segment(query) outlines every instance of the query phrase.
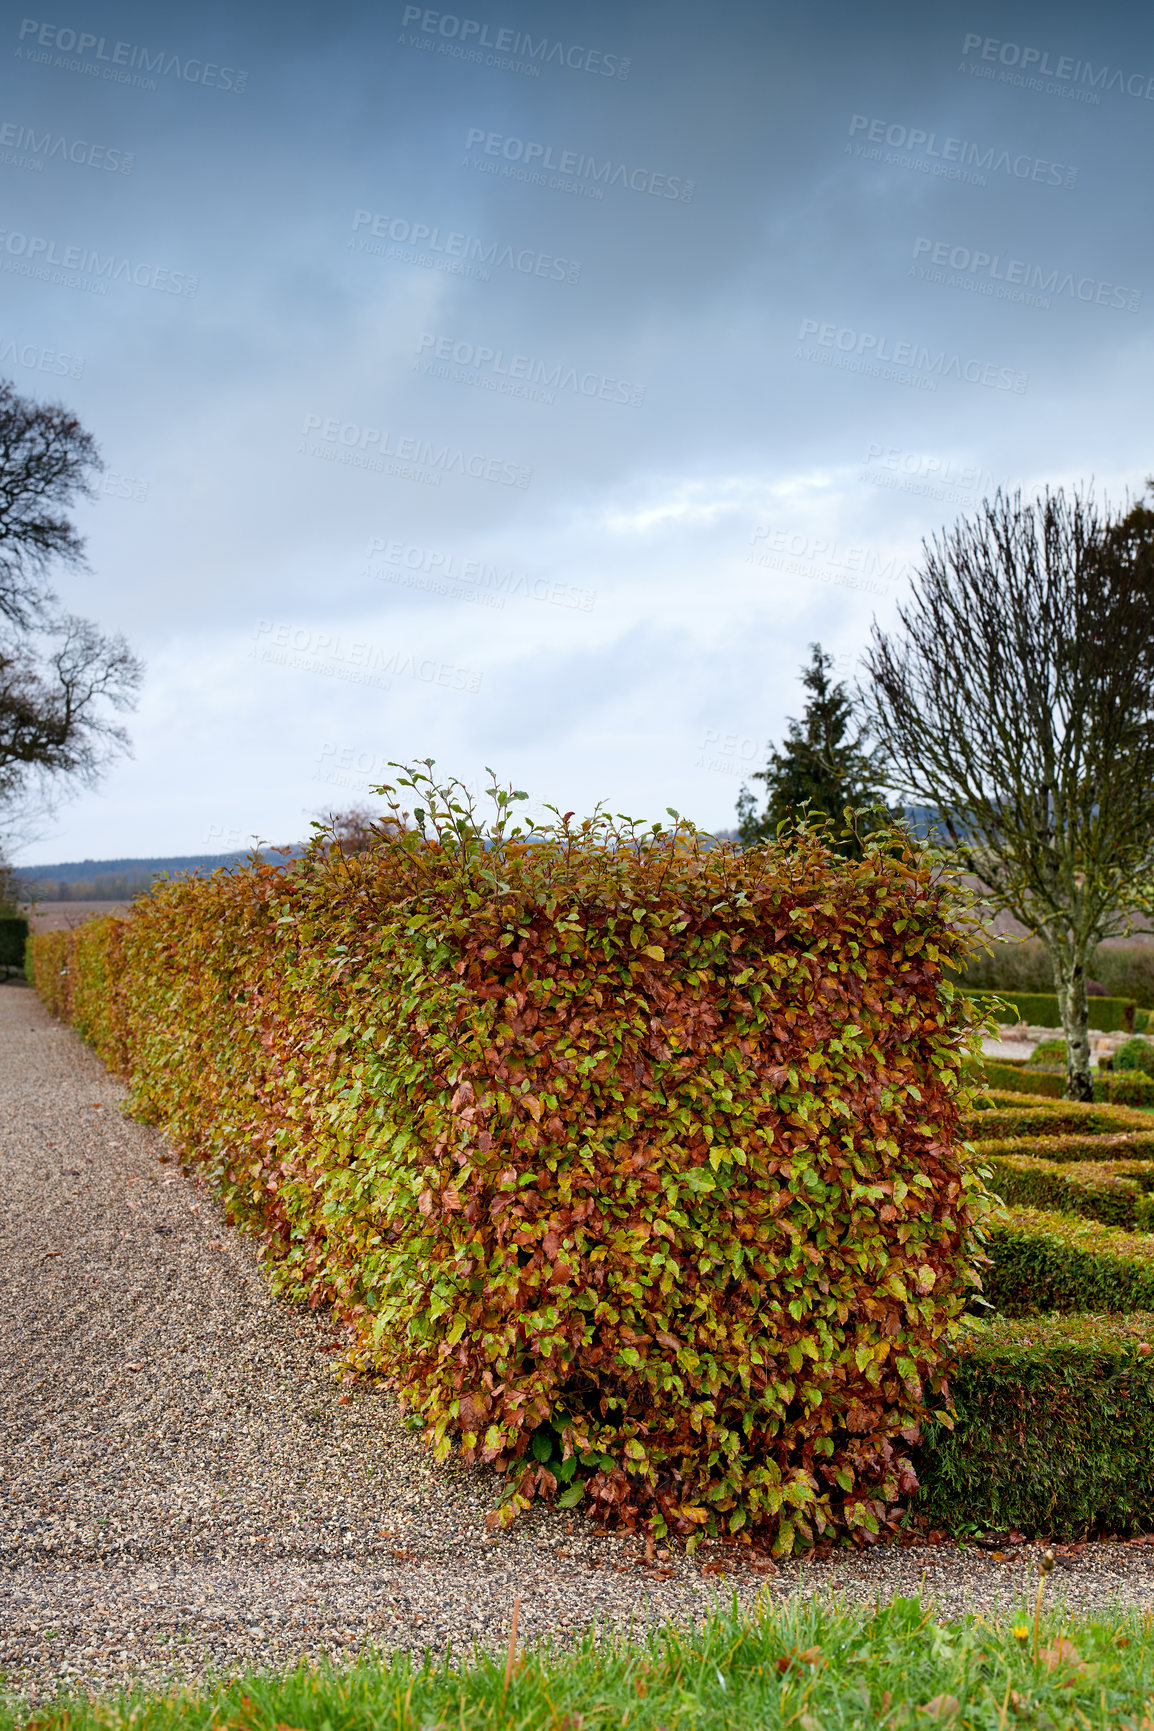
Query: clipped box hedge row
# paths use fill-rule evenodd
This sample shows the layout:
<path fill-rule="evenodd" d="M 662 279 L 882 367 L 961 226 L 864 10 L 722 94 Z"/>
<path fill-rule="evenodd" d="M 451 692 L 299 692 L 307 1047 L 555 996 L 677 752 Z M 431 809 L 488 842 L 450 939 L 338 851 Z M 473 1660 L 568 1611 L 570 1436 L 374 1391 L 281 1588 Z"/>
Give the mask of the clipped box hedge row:
<path fill-rule="evenodd" d="M 1024 993 L 1016 992 L 996 994 L 975 992 L 971 994 L 985 1006 L 993 999 L 994 1005 L 1007 1008 L 1011 1012 L 1007 1019 L 1045 1028 L 1060 1028 L 1061 1024 L 1057 995 L 1052 993 Z M 1099 1032 L 1134 1031 L 1136 1006 L 1134 999 L 1091 995 L 1088 999 L 1088 1026 Z"/>
<path fill-rule="evenodd" d="M 1019 1100 L 1003 1094 L 994 1106 L 983 1109 L 981 1100 L 976 1100 L 977 1109 L 968 1121 L 969 1134 L 982 1138 L 1069 1136 L 1095 1137 L 1154 1131 L 1154 1122 L 1147 1113 L 1122 1106 L 1064 1101 L 1059 1102 Z"/>
<path fill-rule="evenodd" d="M 1074 1215 L 1017 1206 L 1009 1208 L 990 1233 L 987 1249 L 992 1263 L 983 1276 L 984 1296 L 995 1309 L 1010 1317 L 1043 1312 L 1154 1310 L 1154 1237 L 1129 1232 Z"/>
<path fill-rule="evenodd" d="M 980 1073 L 989 1089 L 995 1088 L 1004 1093 L 1024 1094 L 1037 1098 L 1061 1098 L 1064 1093 L 1066 1083 L 1065 1074 L 1056 1074 L 1029 1068 L 988 1060 L 983 1065 Z"/>
<path fill-rule="evenodd" d="M 1094 1095 L 1097 1100 L 1140 1108 L 1154 1107 L 1154 1078 L 1145 1074 L 1133 1072 L 1095 1074 L 1094 1085 Z"/>
<path fill-rule="evenodd" d="M 1060 1162 L 1041 1158 L 1032 1153 L 986 1157 L 992 1173 L 992 1189 L 1008 1204 L 1073 1213 L 1127 1230 L 1150 1233 L 1154 1225 L 1154 1161 L 1129 1160 Z"/>
<path fill-rule="evenodd" d="M 1021 1157 L 1049 1162 L 1094 1163 L 1134 1161 L 1154 1158 L 1154 1128 L 1146 1131 L 1130 1131 L 1101 1135 L 1035 1136 L 984 1138 L 974 1143 L 976 1154 L 984 1160 Z"/>
<path fill-rule="evenodd" d="M 488 831 L 417 775 L 422 834 L 400 812 L 376 849 L 349 858 L 318 846 L 301 861 L 168 884 L 136 902 L 129 916 L 33 940 L 36 985 L 128 1080 L 136 1111 L 166 1126 L 239 1225 L 259 1235 L 277 1292 L 334 1306 L 353 1334 L 349 1364 L 392 1380 L 442 1460 L 452 1444 L 507 1471 L 506 1519 L 539 1494 L 657 1532 L 756 1531 L 782 1553 L 819 1535 L 872 1535 L 894 1524 L 914 1481 L 908 1450 L 942 1388 L 972 1284 L 981 1219 L 993 1205 L 963 1148 L 960 1064 L 975 1042 L 971 1004 L 943 980 L 966 952 L 957 893 L 901 836 L 879 837 L 860 862 L 839 858 L 817 837 L 741 852 L 688 830 L 644 832 L 600 818 L 517 834 Z"/>
<path fill-rule="evenodd" d="M 987 1088 L 1005 1094 L 1024 1094 L 1036 1098 L 1063 1098 L 1066 1084 L 1066 1071 L 987 1060 L 973 1078 L 975 1084 L 981 1076 Z M 1142 1107 L 1154 1107 L 1154 1078 L 1138 1073 L 1116 1073 L 1093 1071 L 1094 1102 Z"/>
<path fill-rule="evenodd" d="M 1047 1534 L 1056 1540 L 1073 1540 L 1091 1533 L 1125 1535 L 1149 1529 L 1154 1489 L 1154 1314 L 1136 1313 L 1130 1316 L 1086 1315 L 991 1319 L 974 1325 L 949 1388 L 956 1417 L 952 1430 L 934 1422 L 928 1429 L 915 1458 L 921 1484 L 915 1506 L 934 1526 Z"/>

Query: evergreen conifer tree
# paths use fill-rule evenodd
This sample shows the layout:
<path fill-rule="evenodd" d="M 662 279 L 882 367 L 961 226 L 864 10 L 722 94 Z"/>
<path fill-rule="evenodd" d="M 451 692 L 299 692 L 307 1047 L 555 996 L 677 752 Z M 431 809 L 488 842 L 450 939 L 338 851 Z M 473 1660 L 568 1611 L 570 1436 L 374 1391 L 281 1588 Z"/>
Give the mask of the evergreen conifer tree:
<path fill-rule="evenodd" d="M 774 839 L 784 823 L 783 835 L 807 817 L 832 819 L 831 835 L 838 852 L 860 858 L 862 838 L 881 823 L 900 818 L 901 813 L 887 811 L 881 791 L 880 748 L 865 749 L 866 728 L 854 726 L 853 705 L 844 685 L 830 678 L 835 658 L 813 642 L 810 661 L 800 675 L 809 696 L 801 721 L 791 718 L 783 750 L 771 752 L 766 769 L 754 773 L 753 780 L 765 783 L 766 807 L 758 814 L 755 793 L 744 785 L 738 800 L 738 837 L 745 847 Z M 848 805 L 860 814 L 855 823 L 856 833 L 843 833 L 843 814 Z"/>

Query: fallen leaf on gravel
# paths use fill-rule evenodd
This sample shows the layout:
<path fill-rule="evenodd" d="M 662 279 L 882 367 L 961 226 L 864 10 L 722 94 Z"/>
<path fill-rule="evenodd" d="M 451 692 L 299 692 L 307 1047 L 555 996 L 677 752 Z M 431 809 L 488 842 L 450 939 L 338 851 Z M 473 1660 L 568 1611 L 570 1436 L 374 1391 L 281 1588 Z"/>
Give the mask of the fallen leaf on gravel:
<path fill-rule="evenodd" d="M 717 1575 L 724 1576 L 728 1573 L 725 1565 L 719 1561 L 712 1561 L 704 1564 L 700 1571 L 702 1575 Z"/>
<path fill-rule="evenodd" d="M 670 1578 L 674 1571 L 668 1567 L 650 1567 L 648 1573 L 651 1578 L 662 1579 Z M 594 1567 L 600 1566 L 595 1562 L 590 1565 Z"/>
<path fill-rule="evenodd" d="M 747 1559 L 749 1567 L 756 1572 L 777 1576 L 781 1573 L 774 1561 L 768 1555 L 753 1553 Z"/>
<path fill-rule="evenodd" d="M 401 1560 L 410 1560 L 413 1554 L 410 1550 L 393 1548 L 392 1553 L 395 1557 Z"/>

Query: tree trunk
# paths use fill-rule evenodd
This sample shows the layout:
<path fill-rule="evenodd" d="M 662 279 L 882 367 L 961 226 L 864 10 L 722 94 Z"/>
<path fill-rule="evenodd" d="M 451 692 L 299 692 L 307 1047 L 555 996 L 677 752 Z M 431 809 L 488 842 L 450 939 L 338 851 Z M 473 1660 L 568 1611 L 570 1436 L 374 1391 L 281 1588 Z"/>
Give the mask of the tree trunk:
<path fill-rule="evenodd" d="M 1088 1102 L 1093 1101 L 1093 1086 L 1090 1067 L 1090 1049 L 1085 957 L 1084 953 L 1066 951 L 1054 959 L 1056 987 L 1067 1055 L 1067 1074 L 1066 1099 Z"/>

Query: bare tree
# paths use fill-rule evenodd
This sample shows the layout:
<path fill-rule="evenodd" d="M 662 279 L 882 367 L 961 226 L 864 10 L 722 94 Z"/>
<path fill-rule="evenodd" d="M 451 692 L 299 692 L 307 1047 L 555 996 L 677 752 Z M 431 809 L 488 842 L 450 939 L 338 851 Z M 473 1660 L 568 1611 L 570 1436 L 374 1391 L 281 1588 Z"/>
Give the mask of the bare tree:
<path fill-rule="evenodd" d="M 318 839 L 328 846 L 335 843 L 344 857 L 365 852 L 379 845 L 385 837 L 395 832 L 397 824 L 385 814 L 373 811 L 365 806 L 354 806 L 341 812 L 330 812 L 312 826 L 318 833 Z"/>
<path fill-rule="evenodd" d="M 45 621 L 56 598 L 45 582 L 46 569 L 53 560 L 82 564 L 84 543 L 60 508 L 71 505 L 78 496 L 93 496 L 92 476 L 104 468 L 92 437 L 62 405 L 36 403 L 17 394 L 11 382 L 0 380 L 0 615 L 12 625 L 23 630 Z"/>
<path fill-rule="evenodd" d="M 860 697 L 869 722 L 888 750 L 891 783 L 911 801 L 932 808 L 960 863 L 983 883 L 995 906 L 1008 910 L 1044 942 L 1051 961 L 1068 1055 L 1067 1096 L 1092 1099 L 1086 984 L 1088 960 L 1101 939 L 1128 931 L 1133 912 L 1154 908 L 1154 514 L 1140 505 L 1116 521 L 1083 494 L 1057 491 L 1025 505 L 1019 493 L 984 502 L 976 518 L 925 544 L 909 601 L 898 609 L 901 631 L 874 630 Z"/>
<path fill-rule="evenodd" d="M 122 636 L 105 636 L 90 622 L 68 614 L 58 621 L 41 654 L 33 653 L 27 638 L 14 648 L 0 641 L 0 799 L 22 793 L 30 773 L 45 783 L 60 778 L 91 786 L 112 756 L 129 748 L 127 732 L 108 713 L 130 708 L 141 680 L 140 665 Z"/>
<path fill-rule="evenodd" d="M 114 715 L 134 705 L 143 669 L 122 636 L 105 636 L 91 622 L 60 611 L 46 575 L 53 560 L 83 565 L 84 544 L 64 510 L 79 497 L 93 495 L 92 478 L 103 466 L 93 439 L 61 404 L 39 404 L 19 396 L 10 382 L 0 381 L 0 804 L 9 809 L 33 788 L 46 805 L 68 784 L 92 785 L 114 755 L 129 750 L 128 736 Z"/>

